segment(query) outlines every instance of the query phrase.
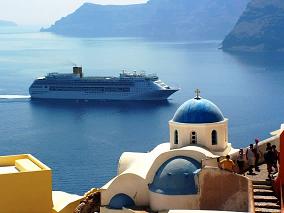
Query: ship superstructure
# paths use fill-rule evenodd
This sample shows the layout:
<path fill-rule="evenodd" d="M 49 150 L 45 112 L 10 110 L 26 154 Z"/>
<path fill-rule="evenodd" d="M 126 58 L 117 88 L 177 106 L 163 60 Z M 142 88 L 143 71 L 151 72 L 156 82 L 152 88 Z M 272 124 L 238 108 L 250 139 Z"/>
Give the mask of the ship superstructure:
<path fill-rule="evenodd" d="M 84 77 L 83 74 L 82 67 L 73 67 L 73 73 L 68 74 L 50 73 L 47 76 L 38 78 L 33 82 L 29 89 L 29 93 L 33 99 L 72 99 L 81 100 L 79 99 L 88 100 L 164 100 L 179 89 L 173 88 L 167 85 L 158 78 L 158 76 L 153 74 L 147 75 L 143 72 L 140 73 L 123 71 L 118 77 L 107 76 L 99 77 Z"/>

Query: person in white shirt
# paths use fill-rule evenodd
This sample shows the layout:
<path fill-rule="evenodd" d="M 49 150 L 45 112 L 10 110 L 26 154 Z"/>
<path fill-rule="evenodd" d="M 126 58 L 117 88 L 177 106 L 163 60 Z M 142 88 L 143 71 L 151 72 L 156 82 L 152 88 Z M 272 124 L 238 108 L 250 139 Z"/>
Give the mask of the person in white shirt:
<path fill-rule="evenodd" d="M 255 151 L 253 147 L 253 144 L 250 144 L 250 145 L 246 152 L 246 157 L 248 162 L 249 168 L 249 173 L 247 174 L 252 175 L 253 175 L 253 168 L 255 165 Z"/>
<path fill-rule="evenodd" d="M 260 172 L 258 164 L 261 154 L 260 150 L 259 149 L 258 142 L 259 144 L 259 140 L 257 137 L 255 140 L 254 152 L 255 150 L 255 171 Z"/>

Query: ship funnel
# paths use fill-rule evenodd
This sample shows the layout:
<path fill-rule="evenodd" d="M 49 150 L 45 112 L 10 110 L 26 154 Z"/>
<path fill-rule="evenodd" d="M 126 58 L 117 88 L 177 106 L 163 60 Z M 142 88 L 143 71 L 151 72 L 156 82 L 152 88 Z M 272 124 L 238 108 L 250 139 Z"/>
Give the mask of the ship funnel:
<path fill-rule="evenodd" d="M 80 79 L 81 78 L 83 77 L 82 67 L 74 66 L 73 69 L 73 74 L 80 75 Z"/>

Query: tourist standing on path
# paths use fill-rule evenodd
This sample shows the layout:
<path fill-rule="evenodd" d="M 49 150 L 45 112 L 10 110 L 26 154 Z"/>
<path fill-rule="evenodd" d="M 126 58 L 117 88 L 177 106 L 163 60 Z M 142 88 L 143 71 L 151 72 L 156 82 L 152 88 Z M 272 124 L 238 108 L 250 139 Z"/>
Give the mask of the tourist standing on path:
<path fill-rule="evenodd" d="M 239 152 L 239 154 L 237 158 L 237 163 L 239 170 L 239 174 L 240 174 L 244 175 L 244 171 L 245 157 L 243 151 L 243 149 L 240 149 Z"/>
<path fill-rule="evenodd" d="M 255 150 L 255 171 L 260 172 L 259 167 L 258 165 L 261 154 L 259 149 L 258 142 L 259 144 L 259 139 L 256 138 L 255 141 L 254 152 Z"/>
<path fill-rule="evenodd" d="M 278 171 L 278 164 L 277 163 L 279 158 L 279 154 L 276 148 L 276 145 L 272 145 L 273 159 L 273 165 L 272 165 L 275 169 L 275 173 L 279 172 Z"/>
<path fill-rule="evenodd" d="M 271 143 L 269 141 L 266 145 L 266 151 L 271 148 L 272 148 Z"/>
<path fill-rule="evenodd" d="M 271 177 L 273 162 L 274 164 L 274 155 L 272 151 L 272 147 L 268 147 L 265 153 L 264 154 L 264 158 L 267 165 L 268 177 L 269 179 L 273 178 Z"/>
<path fill-rule="evenodd" d="M 255 165 L 255 152 L 253 148 L 253 144 L 250 144 L 250 145 L 246 152 L 246 156 L 248 163 L 249 167 L 249 171 L 248 175 L 253 175 L 254 173 L 253 174 L 253 169 Z"/>

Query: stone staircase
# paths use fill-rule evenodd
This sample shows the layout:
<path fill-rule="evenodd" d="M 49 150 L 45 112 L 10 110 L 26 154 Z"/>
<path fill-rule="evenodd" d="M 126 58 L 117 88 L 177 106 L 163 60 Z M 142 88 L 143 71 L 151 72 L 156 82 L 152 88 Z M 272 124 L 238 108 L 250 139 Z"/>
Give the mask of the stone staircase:
<path fill-rule="evenodd" d="M 280 206 L 277 204 L 278 200 L 275 196 L 273 191 L 272 188 L 271 181 L 267 181 L 263 180 L 264 181 L 257 180 L 259 181 L 253 181 L 254 202 L 255 206 L 255 212 L 258 213 L 276 213 L 281 212 Z"/>

